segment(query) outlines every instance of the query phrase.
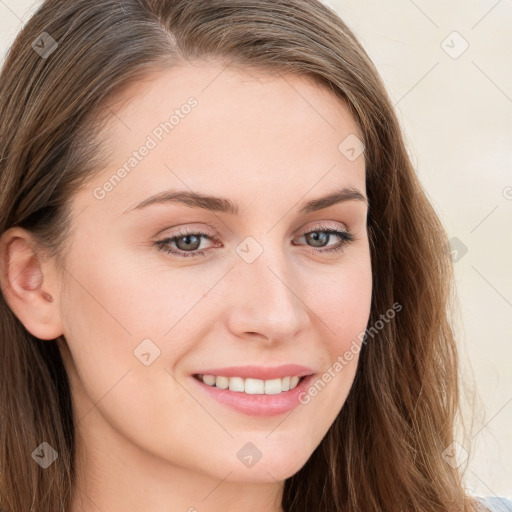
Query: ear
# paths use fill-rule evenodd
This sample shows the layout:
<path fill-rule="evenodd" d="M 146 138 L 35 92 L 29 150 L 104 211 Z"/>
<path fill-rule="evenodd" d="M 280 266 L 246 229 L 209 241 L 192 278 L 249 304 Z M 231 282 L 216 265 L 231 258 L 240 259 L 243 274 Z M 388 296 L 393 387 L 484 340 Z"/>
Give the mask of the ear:
<path fill-rule="evenodd" d="M 0 239 L 0 286 L 3 294 L 10 308 L 25 327 L 33 336 L 45 340 L 52 340 L 63 334 L 60 312 L 57 273 L 51 260 L 44 257 L 44 253 L 36 243 L 30 232 L 19 227 L 14 227 L 4 232 Z"/>

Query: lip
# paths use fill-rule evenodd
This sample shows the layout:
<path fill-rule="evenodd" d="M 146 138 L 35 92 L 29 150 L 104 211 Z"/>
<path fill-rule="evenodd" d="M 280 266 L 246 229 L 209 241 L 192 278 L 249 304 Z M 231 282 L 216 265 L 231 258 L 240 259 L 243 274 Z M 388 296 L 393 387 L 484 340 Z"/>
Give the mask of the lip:
<path fill-rule="evenodd" d="M 296 376 L 300 377 L 310 375 L 314 373 L 312 369 L 298 364 L 286 364 L 273 367 L 252 365 L 244 366 L 234 366 L 222 368 L 205 369 L 195 372 L 195 375 L 210 375 L 230 377 L 255 378 L 256 379 L 267 380 L 289 376 Z"/>
<path fill-rule="evenodd" d="M 291 390 L 272 395 L 258 394 L 251 395 L 243 392 L 235 392 L 228 389 L 222 389 L 207 385 L 198 379 L 192 376 L 191 380 L 211 398 L 230 408 L 246 415 L 264 417 L 276 416 L 290 411 L 302 404 L 299 400 L 299 396 L 305 393 L 316 375 L 312 374 L 303 377 L 295 388 Z M 242 376 L 239 374 L 230 376 Z M 231 375 L 219 374 L 226 376 Z"/>

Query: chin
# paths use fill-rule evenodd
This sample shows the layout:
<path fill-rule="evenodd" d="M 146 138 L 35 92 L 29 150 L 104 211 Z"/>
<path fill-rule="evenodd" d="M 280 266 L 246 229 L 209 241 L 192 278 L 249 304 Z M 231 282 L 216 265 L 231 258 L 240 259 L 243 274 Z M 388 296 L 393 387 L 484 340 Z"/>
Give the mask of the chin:
<path fill-rule="evenodd" d="M 276 446 L 270 446 L 268 442 L 263 448 L 264 440 L 262 440 L 260 444 L 262 450 L 258 452 L 255 447 L 249 443 L 245 444 L 235 454 L 235 462 L 226 465 L 223 477 L 231 471 L 227 480 L 250 483 L 248 482 L 271 483 L 276 481 L 283 481 L 297 473 L 306 463 L 311 455 L 311 452 L 298 452 L 297 447 L 300 443 L 279 444 L 279 440 L 276 437 Z"/>
<path fill-rule="evenodd" d="M 229 481 L 243 483 L 274 483 L 277 481 L 283 481 L 297 473 L 303 466 L 307 460 L 304 461 L 295 459 L 286 461 L 280 460 L 273 458 L 264 462 L 262 459 L 251 468 L 247 468 L 242 465 L 231 468 L 226 467 L 226 473 L 222 476 L 219 475 L 219 478 L 223 479 L 230 470 L 231 472 L 226 480 Z"/>

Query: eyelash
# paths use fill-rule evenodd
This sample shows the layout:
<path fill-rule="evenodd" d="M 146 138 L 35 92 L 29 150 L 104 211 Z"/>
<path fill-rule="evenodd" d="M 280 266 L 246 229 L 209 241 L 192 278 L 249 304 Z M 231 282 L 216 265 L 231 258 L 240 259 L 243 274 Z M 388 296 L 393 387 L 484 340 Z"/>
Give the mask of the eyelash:
<path fill-rule="evenodd" d="M 186 236 L 193 235 L 201 238 L 204 237 L 211 238 L 214 242 L 218 241 L 206 233 L 191 231 L 185 229 L 177 233 L 172 237 L 168 237 L 155 243 L 159 251 L 161 251 L 180 257 L 198 257 L 203 256 L 207 250 L 184 251 L 171 249 L 167 246 L 171 242 L 175 242 L 179 239 Z M 311 248 L 313 252 L 322 254 L 329 253 L 334 253 L 343 250 L 348 245 L 357 240 L 357 238 L 348 230 L 342 231 L 323 226 L 319 226 L 314 229 L 307 232 L 302 236 L 313 233 L 326 233 L 329 235 L 335 235 L 340 239 L 340 243 L 327 249 L 320 249 L 313 247 Z"/>

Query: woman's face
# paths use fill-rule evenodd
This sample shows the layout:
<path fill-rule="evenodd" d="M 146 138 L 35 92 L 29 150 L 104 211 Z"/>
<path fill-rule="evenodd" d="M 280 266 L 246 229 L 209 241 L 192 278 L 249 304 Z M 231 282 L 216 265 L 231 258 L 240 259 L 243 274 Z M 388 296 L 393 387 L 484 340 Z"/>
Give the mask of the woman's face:
<path fill-rule="evenodd" d="M 272 76 L 203 63 L 171 69 L 131 87 L 117 105 L 104 142 L 111 155 L 110 165 L 77 193 L 73 201 L 73 231 L 60 300 L 64 336 L 70 351 L 62 344 L 75 402 L 78 442 L 103 447 L 121 463 L 143 458 L 223 479 L 242 482 L 269 482 L 286 479 L 302 467 L 323 438 L 344 404 L 356 371 L 360 340 L 369 319 L 372 283 L 368 237 L 364 155 L 360 144 L 361 134 L 347 107 L 326 89 L 305 78 Z M 215 380 L 220 388 L 209 386 L 193 376 L 200 374 L 240 378 Z M 336 201 L 319 201 L 346 188 L 358 191 L 364 199 L 342 194 Z M 275 379 L 313 374 L 291 391 L 279 391 L 294 383 L 294 379 Z M 299 365 L 305 368 L 276 368 L 284 365 Z M 232 391 L 243 384 L 248 391 Z M 218 199 L 193 198 L 194 194 Z M 354 240 L 344 239 L 348 230 Z"/>

